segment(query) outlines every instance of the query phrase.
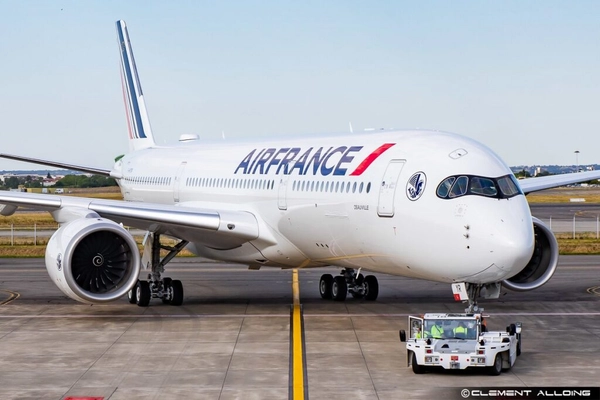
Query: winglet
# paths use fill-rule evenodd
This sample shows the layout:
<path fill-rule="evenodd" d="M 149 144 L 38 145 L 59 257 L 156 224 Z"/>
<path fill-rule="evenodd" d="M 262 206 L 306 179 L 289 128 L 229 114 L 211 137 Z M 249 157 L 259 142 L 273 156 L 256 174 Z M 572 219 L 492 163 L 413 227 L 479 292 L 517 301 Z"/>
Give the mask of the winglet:
<path fill-rule="evenodd" d="M 118 41 L 121 59 L 121 74 L 123 90 L 123 96 L 126 109 L 130 148 L 133 151 L 142 149 L 154 146 L 154 140 L 145 104 L 142 90 L 129 37 L 125 21 L 120 20 L 116 22 Z"/>

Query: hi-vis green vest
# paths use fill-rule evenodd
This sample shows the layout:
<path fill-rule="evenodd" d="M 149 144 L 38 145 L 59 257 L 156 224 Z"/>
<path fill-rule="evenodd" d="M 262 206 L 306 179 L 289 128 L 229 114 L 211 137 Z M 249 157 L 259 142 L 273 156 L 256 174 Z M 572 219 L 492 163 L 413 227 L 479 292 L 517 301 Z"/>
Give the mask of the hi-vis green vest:
<path fill-rule="evenodd" d="M 430 330 L 431 337 L 438 338 L 442 338 L 444 333 L 444 331 L 443 327 L 437 325 L 433 325 Z"/>
<path fill-rule="evenodd" d="M 454 335 L 457 336 L 457 334 L 462 334 L 466 335 L 467 333 L 467 328 L 462 326 L 456 326 L 458 327 L 454 328 Z"/>

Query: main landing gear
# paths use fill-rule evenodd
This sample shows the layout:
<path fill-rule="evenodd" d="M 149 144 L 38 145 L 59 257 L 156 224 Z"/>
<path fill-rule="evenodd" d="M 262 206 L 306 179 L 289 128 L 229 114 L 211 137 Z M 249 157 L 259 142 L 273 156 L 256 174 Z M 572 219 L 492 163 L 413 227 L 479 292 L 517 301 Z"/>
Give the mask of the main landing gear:
<path fill-rule="evenodd" d="M 150 239 L 152 240 L 151 249 L 151 272 L 148 276 L 148 280 L 139 280 L 136 286 L 128 292 L 128 299 L 131 304 L 136 304 L 141 307 L 148 307 L 151 298 L 160 298 L 163 303 L 179 306 L 183 303 L 183 298 L 184 294 L 182 282 L 179 280 L 173 280 L 167 277 L 161 278 L 165 265 L 173 259 L 189 242 L 182 240 L 173 247 L 160 244 L 160 234 L 153 234 Z M 160 257 L 160 250 L 162 249 L 170 251 L 161 261 Z"/>
<path fill-rule="evenodd" d="M 348 292 L 355 298 L 363 298 L 366 300 L 373 301 L 377 299 L 379 290 L 378 280 L 375 276 L 371 275 L 364 276 L 360 273 L 360 269 L 356 271 L 350 268 L 346 268 L 341 271 L 341 275 L 334 277 L 330 274 L 325 274 L 321 276 L 319 286 L 320 295 L 324 299 L 332 299 L 338 301 L 345 301 Z"/>

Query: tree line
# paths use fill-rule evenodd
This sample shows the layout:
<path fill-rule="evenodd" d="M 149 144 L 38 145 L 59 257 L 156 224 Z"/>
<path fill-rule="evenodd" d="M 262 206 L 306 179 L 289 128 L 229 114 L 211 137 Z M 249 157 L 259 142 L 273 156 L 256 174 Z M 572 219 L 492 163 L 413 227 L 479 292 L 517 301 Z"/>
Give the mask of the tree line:
<path fill-rule="evenodd" d="M 66 175 L 55 183 L 52 187 L 59 188 L 87 188 L 100 187 L 117 186 L 116 181 L 112 178 L 99 175 L 85 176 L 87 175 Z M 2 188 L 6 190 L 11 189 L 16 189 L 21 185 L 27 188 L 42 188 L 44 178 L 37 176 L 25 175 L 27 176 L 15 176 L 7 177 L 2 183 Z"/>

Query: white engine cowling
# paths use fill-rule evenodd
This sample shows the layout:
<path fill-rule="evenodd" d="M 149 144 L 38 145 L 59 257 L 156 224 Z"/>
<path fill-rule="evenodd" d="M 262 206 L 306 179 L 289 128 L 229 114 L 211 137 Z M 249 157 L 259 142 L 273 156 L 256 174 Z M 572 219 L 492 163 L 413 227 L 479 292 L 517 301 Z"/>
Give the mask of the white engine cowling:
<path fill-rule="evenodd" d="M 559 252 L 557 240 L 551 230 L 538 219 L 533 217 L 535 240 L 534 251 L 532 257 L 524 269 L 514 276 L 502 282 L 503 286 L 509 289 L 517 291 L 526 291 L 535 289 L 543 285 L 550 280 L 556 270 L 558 263 Z"/>
<path fill-rule="evenodd" d="M 136 242 L 128 231 L 113 221 L 97 217 L 92 218 L 79 218 L 61 226 L 53 235 L 49 241 L 46 250 L 45 261 L 47 270 L 51 278 L 61 291 L 74 300 L 86 303 L 102 303 L 118 299 L 127 293 L 137 282 L 140 271 L 140 257 Z"/>

